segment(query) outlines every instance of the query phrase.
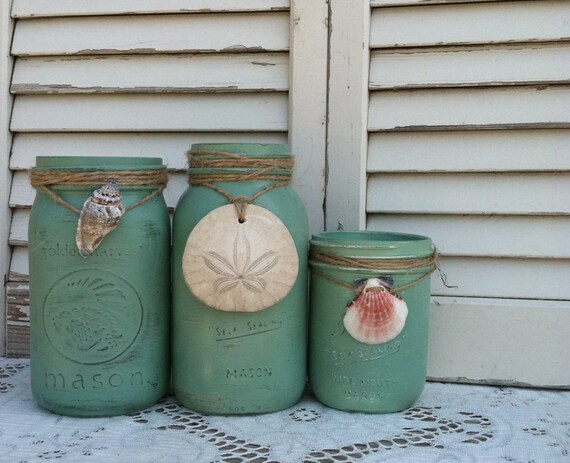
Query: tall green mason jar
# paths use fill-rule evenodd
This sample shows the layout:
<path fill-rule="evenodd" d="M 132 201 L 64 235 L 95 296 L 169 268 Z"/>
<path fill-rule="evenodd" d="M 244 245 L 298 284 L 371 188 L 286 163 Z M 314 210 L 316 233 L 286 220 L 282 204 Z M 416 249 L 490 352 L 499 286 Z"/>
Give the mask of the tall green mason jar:
<path fill-rule="evenodd" d="M 38 157 L 30 178 L 37 191 L 29 222 L 29 249 L 31 328 L 31 379 L 33 396 L 42 407 L 63 415 L 92 417 L 124 414 L 152 405 L 164 395 L 169 381 L 170 226 L 169 217 L 162 192 L 168 176 L 160 158 L 88 157 Z"/>
<path fill-rule="evenodd" d="M 292 406 L 300 397 L 306 381 L 307 267 L 308 230 L 306 213 L 300 199 L 289 185 L 293 166 L 287 145 L 243 144 L 194 144 L 189 154 L 189 188 L 181 198 L 176 208 L 173 225 L 173 381 L 177 399 L 189 409 L 212 414 L 247 414 L 269 412 Z"/>
<path fill-rule="evenodd" d="M 430 238 L 416 235 L 392 233 L 338 231 L 313 235 L 310 246 L 310 302 L 309 381 L 317 399 L 327 405 L 341 410 L 376 413 L 396 412 L 410 407 L 419 397 L 425 384 L 426 374 L 430 285 L 429 276 L 435 268 L 435 256 Z"/>

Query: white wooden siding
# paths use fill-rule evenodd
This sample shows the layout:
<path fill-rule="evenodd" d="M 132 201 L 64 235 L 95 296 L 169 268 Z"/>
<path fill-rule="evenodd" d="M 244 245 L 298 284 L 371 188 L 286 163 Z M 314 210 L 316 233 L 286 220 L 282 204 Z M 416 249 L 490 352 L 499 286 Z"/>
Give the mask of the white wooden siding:
<path fill-rule="evenodd" d="M 77 16 L 140 14 L 189 13 L 200 13 L 212 11 L 238 12 L 246 11 L 289 10 L 289 0 L 163 0 L 159 1 L 153 0 L 100 0 L 93 2 L 86 0 L 15 0 L 12 10 L 12 17 L 19 18 Z"/>
<path fill-rule="evenodd" d="M 382 7 L 405 6 L 431 5 L 442 4 L 449 4 L 472 3 L 480 3 L 487 2 L 506 1 L 504 0 L 371 0 L 370 3 L 372 7 Z"/>
<path fill-rule="evenodd" d="M 169 171 L 169 183 L 164 195 L 171 212 L 187 185 L 185 153 L 194 142 L 224 142 L 289 143 L 296 158 L 294 186 L 301 194 L 307 207 L 312 231 L 322 230 L 325 162 L 328 8 L 325 0 L 310 3 L 280 0 L 190 1 L 125 0 L 94 2 L 58 0 L 15 0 L 12 12 L 16 22 L 11 51 L 16 60 L 10 89 L 15 98 L 10 128 L 14 135 L 9 167 L 14 174 L 9 197 L 3 198 L 3 204 L 12 207 L 13 221 L 3 231 L 10 234 L 3 240 L 14 247 L 8 290 L 11 294 L 8 317 L 13 328 L 9 335 L 9 355 L 25 354 L 27 344 L 27 223 L 35 193 L 29 182 L 28 170 L 35 165 L 36 156 L 67 155 L 163 157 Z"/>
<path fill-rule="evenodd" d="M 0 5 L 0 276 L 3 282 L 7 281 L 9 269 L 11 251 L 8 245 L 8 237 L 11 214 L 7 201 L 10 189 L 11 175 L 8 165 L 11 145 L 11 135 L 9 131 L 9 123 L 11 114 L 12 100 L 8 92 L 12 70 L 12 60 L 10 56 L 10 47 L 13 23 L 10 17 L 11 1 L 3 1 Z M 6 303 L 6 287 L 4 283 L 0 287 L 0 357 L 6 354 L 6 320 L 7 316 Z"/>
<path fill-rule="evenodd" d="M 16 27 L 12 49 L 12 53 L 18 56 L 70 55 L 77 54 L 168 53 L 270 51 L 283 51 L 289 49 L 289 14 L 284 12 L 260 13 L 120 16 L 77 17 L 67 18 L 33 19 L 19 21 Z"/>
<path fill-rule="evenodd" d="M 27 230 L 29 218 L 30 210 L 28 209 L 14 209 L 12 216 L 9 238 L 8 239 L 8 243 L 13 246 L 27 246 Z"/>
<path fill-rule="evenodd" d="M 493 214 L 566 215 L 570 214 L 570 173 L 513 173 L 480 173 L 458 174 L 435 173 L 433 174 L 377 174 L 369 176 L 368 189 L 368 203 L 367 208 L 369 213 L 382 212 L 422 213 L 435 214 L 447 213 L 464 214 Z"/>
<path fill-rule="evenodd" d="M 339 37 L 335 37 L 335 10 L 332 2 L 331 75 L 330 102 L 329 153 L 345 152 L 344 163 L 329 167 L 336 183 L 329 183 L 329 190 L 350 199 L 360 191 L 365 177 L 365 211 L 328 201 L 327 222 L 331 229 L 339 222 L 379 230 L 419 233 L 432 237 L 440 254 L 439 268 L 448 276 L 446 287 L 437 271 L 432 278 L 433 309 L 428 374 L 435 379 L 570 386 L 570 376 L 556 368 L 570 363 L 560 348 L 570 310 L 570 293 L 567 282 L 570 278 L 570 209 L 568 205 L 570 174 L 570 3 L 561 1 L 434 1 L 371 0 L 370 24 L 343 26 L 366 20 L 367 15 L 348 5 L 338 17 Z M 468 346 L 461 334 L 472 329 L 477 338 L 472 355 L 466 355 Z M 492 337 L 498 333 L 512 333 L 513 345 L 500 350 L 505 343 Z M 524 347 L 524 337 L 542 342 L 529 357 Z M 523 359 L 549 359 L 537 367 Z M 351 106 L 351 101 L 364 101 L 360 112 Z M 369 51 L 371 59 L 362 67 L 361 60 Z M 335 44 L 335 40 L 354 44 L 350 47 Z M 550 318 L 539 321 L 538 310 Z M 360 97 L 364 85 L 367 93 L 364 99 Z"/>
<path fill-rule="evenodd" d="M 517 45 L 472 46 L 437 48 L 389 49 L 372 51 L 370 66 L 370 86 L 372 90 L 387 88 L 393 89 L 447 87 L 474 87 L 545 83 L 568 83 L 570 72 L 570 48 L 564 44 L 531 44 Z"/>
<path fill-rule="evenodd" d="M 414 230 L 430 237 L 437 243 L 439 253 L 444 256 L 520 258 L 570 259 L 570 219 L 562 216 L 530 216 L 478 214 L 474 215 L 454 214 L 441 215 L 433 214 L 398 214 L 383 213 L 369 215 L 367 228 L 396 232 L 403 230 Z"/>
<path fill-rule="evenodd" d="M 567 283 L 570 279 L 570 259 L 547 259 L 543 258 L 531 259 L 517 258 L 513 259 L 502 257 L 497 258 L 471 257 L 467 259 L 462 257 L 445 257 L 440 258 L 440 266 L 446 275 L 448 284 L 455 287 L 446 287 L 436 273 L 432 279 L 432 295 L 439 295 L 465 297 L 558 300 L 570 301 L 570 287 Z M 567 303 L 568 310 L 570 310 L 570 303 Z"/>
<path fill-rule="evenodd" d="M 369 112 L 369 131 L 398 130 L 453 129 L 458 130 L 483 128 L 500 128 L 544 126 L 549 127 L 570 127 L 570 86 L 534 87 L 516 86 L 518 87 L 464 88 L 374 92 L 371 96 Z"/>
<path fill-rule="evenodd" d="M 570 351 L 570 338 L 564 328 L 570 326 L 570 309 L 569 302 L 441 297 L 436 297 L 432 306 L 430 320 L 430 332 L 428 348 L 428 375 L 432 380 L 524 386 L 537 386 L 568 389 L 570 382 L 570 370 L 566 353 Z"/>
<path fill-rule="evenodd" d="M 570 14 L 567 0 L 550 0 L 528 1 L 523 0 L 488 3 L 484 5 L 473 3 L 385 8 L 374 9 L 371 16 L 370 43 L 372 48 L 454 45 L 459 44 L 516 43 L 525 42 L 566 41 L 570 38 Z"/>
<path fill-rule="evenodd" d="M 480 130 L 468 131 L 462 130 L 446 131 L 384 132 L 371 133 L 369 137 L 367 169 L 369 173 L 388 172 L 515 172 L 570 171 L 570 131 L 566 129 L 529 129 L 527 130 Z"/>
<path fill-rule="evenodd" d="M 11 128 L 15 132 L 67 131 L 86 132 L 112 131 L 116 132 L 125 131 L 277 131 L 287 131 L 288 102 L 287 94 L 273 93 L 235 94 L 192 94 L 130 95 L 126 97 L 118 95 L 20 95 L 15 100 Z"/>
<path fill-rule="evenodd" d="M 288 53 L 203 54 L 143 55 L 51 58 L 23 58 L 18 60 L 12 80 L 11 90 L 13 94 L 129 93 L 167 93 L 226 92 L 247 91 L 251 92 L 272 91 L 287 91 L 289 70 Z"/>
<path fill-rule="evenodd" d="M 12 251 L 12 256 L 9 277 L 9 281 L 14 281 L 25 282 L 29 281 L 29 273 L 28 256 L 27 249 L 23 247 L 15 247 Z"/>

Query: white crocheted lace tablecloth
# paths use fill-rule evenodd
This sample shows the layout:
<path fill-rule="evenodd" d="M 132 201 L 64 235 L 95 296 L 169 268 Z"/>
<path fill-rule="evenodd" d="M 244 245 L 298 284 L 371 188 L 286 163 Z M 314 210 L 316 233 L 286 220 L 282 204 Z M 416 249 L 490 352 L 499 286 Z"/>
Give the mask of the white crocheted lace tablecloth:
<path fill-rule="evenodd" d="M 130 415 L 108 418 L 81 419 L 58 416 L 38 408 L 31 395 L 29 381 L 29 362 L 24 360 L 0 359 L 0 462 L 7 462 L 189 462 L 267 463 L 310 462 L 329 463 L 346 462 L 570 462 L 570 391 L 557 391 L 428 383 L 416 406 L 404 412 L 385 415 L 371 415 L 336 411 L 322 405 L 308 395 L 290 409 L 266 415 L 239 417 L 205 416 L 183 408 L 170 396 L 151 408 Z"/>

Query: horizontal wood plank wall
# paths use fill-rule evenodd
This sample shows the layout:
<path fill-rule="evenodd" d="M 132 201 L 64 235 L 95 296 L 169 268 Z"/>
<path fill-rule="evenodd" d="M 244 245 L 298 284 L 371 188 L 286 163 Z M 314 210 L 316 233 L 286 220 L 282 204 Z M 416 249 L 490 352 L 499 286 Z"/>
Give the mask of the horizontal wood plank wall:
<path fill-rule="evenodd" d="M 427 1 L 373 0 L 371 13 L 366 218 L 368 229 L 417 233 L 432 237 L 441 255 L 440 265 L 451 287 L 446 287 L 436 273 L 432 280 L 432 305 L 428 375 L 439 380 L 570 387 L 570 363 L 567 357 L 567 323 L 570 311 L 570 206 L 570 3 L 562 1 Z"/>
<path fill-rule="evenodd" d="M 202 12 L 263 11 L 287 11 L 289 7 L 289 0 L 159 0 L 99 0 L 95 2 L 91 2 L 72 0 L 15 0 L 12 10 L 12 17 L 19 18 L 77 16 L 140 14 L 198 13 Z"/>
<path fill-rule="evenodd" d="M 8 356 L 28 355 L 28 300 L 27 225 L 35 193 L 29 182 L 29 173 L 38 155 L 66 155 L 162 157 L 168 168 L 170 181 L 165 196 L 171 213 L 187 185 L 185 153 L 194 142 L 222 142 L 289 143 L 290 127 L 300 122 L 289 119 L 289 84 L 292 62 L 290 51 L 290 6 L 288 0 L 164 0 L 79 2 L 66 0 L 14 0 L 12 17 L 17 19 L 12 46 L 15 64 L 11 86 L 14 102 L 11 130 L 14 134 L 10 162 L 13 178 L 8 202 L 14 213 L 8 240 L 14 249 L 7 288 Z M 317 189 L 324 190 L 319 158 L 324 164 L 324 148 L 315 143 L 310 150 L 299 148 L 300 158 L 297 163 L 312 181 L 298 180 L 301 195 L 307 204 L 313 228 L 322 228 L 322 195 Z M 299 11 L 303 24 L 311 24 Z M 326 40 L 325 17 L 321 28 Z M 322 78 L 326 86 L 326 62 Z M 304 159 L 310 153 L 314 158 Z"/>
<path fill-rule="evenodd" d="M 12 80 L 12 93 L 17 94 L 38 94 L 145 93 L 192 93 L 248 91 L 253 92 L 264 92 L 287 91 L 289 65 L 287 53 L 245 53 L 237 55 L 219 54 L 204 54 L 135 55 L 127 57 L 109 55 L 97 57 L 20 58 Z M 113 72 L 108 72 L 111 67 Z"/>
<path fill-rule="evenodd" d="M 504 1 L 506 0 L 371 0 L 370 3 L 372 7 L 403 6 L 425 5 L 446 4 L 476 3 L 489 2 Z"/>
<path fill-rule="evenodd" d="M 4 284 L 7 280 L 9 271 L 11 255 L 11 249 L 8 243 L 9 228 L 11 220 L 11 211 L 8 205 L 8 197 L 10 193 L 11 173 L 8 167 L 12 138 L 9 127 L 12 105 L 12 98 L 9 94 L 10 79 L 12 74 L 13 61 L 10 55 L 10 48 L 13 26 L 13 21 L 10 16 L 11 1 L 0 2 L 0 277 Z M 8 289 L 3 283 L 0 287 L 0 356 L 4 356 L 6 352 L 7 312 L 6 294 Z"/>
<path fill-rule="evenodd" d="M 19 21 L 16 27 L 12 49 L 12 53 L 18 56 L 135 54 L 210 52 L 278 51 L 289 50 L 289 16 L 287 12 L 251 13 L 171 15 L 114 16 L 78 17 L 67 18 L 29 19 Z"/>

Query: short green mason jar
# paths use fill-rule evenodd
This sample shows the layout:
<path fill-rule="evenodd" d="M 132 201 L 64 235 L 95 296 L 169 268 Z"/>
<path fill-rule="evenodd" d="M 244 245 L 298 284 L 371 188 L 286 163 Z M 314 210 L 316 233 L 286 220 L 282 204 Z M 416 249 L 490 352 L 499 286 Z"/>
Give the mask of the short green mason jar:
<path fill-rule="evenodd" d="M 341 410 L 374 413 L 396 412 L 408 408 L 419 398 L 426 380 L 428 321 L 430 286 L 429 276 L 435 267 L 435 256 L 430 239 L 422 236 L 396 233 L 338 231 L 313 235 L 310 245 L 310 323 L 309 346 L 309 381 L 317 399 L 327 405 Z"/>
<path fill-rule="evenodd" d="M 306 380 L 307 318 L 307 269 L 308 229 L 306 212 L 300 199 L 289 185 L 292 171 L 292 160 L 286 145 L 258 144 L 194 144 L 189 154 L 189 187 L 176 207 L 173 225 L 173 383 L 178 400 L 189 409 L 212 414 L 248 414 L 269 412 L 285 408 L 297 402 L 303 392 Z"/>
<path fill-rule="evenodd" d="M 63 415 L 91 417 L 124 414 L 150 406 L 165 394 L 169 380 L 170 226 L 168 211 L 161 192 L 166 182 L 166 170 L 160 158 L 88 157 L 38 157 L 30 178 L 37 191 L 29 222 L 29 245 L 31 332 L 31 379 L 33 396 L 42 407 Z M 122 207 L 123 213 L 114 216 Z"/>

